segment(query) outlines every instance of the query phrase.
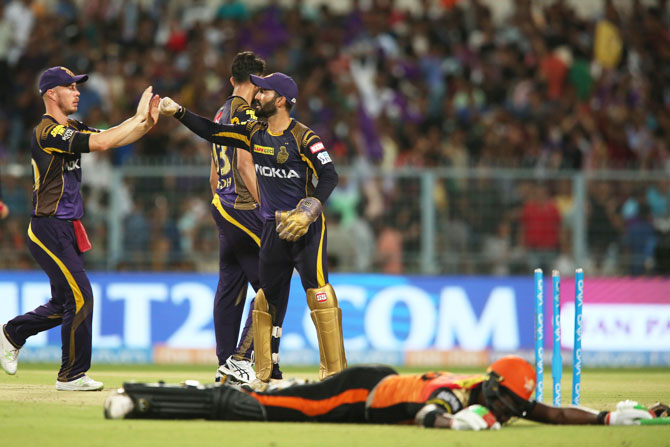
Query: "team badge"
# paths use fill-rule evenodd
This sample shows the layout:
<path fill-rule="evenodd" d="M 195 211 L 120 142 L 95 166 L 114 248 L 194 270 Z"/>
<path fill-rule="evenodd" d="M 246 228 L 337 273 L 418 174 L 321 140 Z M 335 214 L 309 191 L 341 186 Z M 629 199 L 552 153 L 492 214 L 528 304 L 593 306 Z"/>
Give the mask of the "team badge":
<path fill-rule="evenodd" d="M 317 154 L 317 157 L 320 161 L 322 165 L 332 162 L 332 161 L 328 153 L 324 151 Z"/>
<path fill-rule="evenodd" d="M 277 162 L 281 164 L 285 163 L 288 160 L 289 156 L 288 152 L 285 146 L 281 145 L 279 152 L 277 155 Z"/>

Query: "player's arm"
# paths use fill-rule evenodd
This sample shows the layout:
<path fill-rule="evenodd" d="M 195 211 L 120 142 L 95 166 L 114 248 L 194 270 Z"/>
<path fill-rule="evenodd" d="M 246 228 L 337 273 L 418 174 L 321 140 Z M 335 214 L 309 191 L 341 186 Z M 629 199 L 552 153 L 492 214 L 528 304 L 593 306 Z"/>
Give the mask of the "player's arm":
<path fill-rule="evenodd" d="M 651 419 L 655 415 L 648 409 L 634 401 L 627 400 L 618 403 L 616 410 L 611 412 L 605 411 L 600 412 L 583 407 L 555 407 L 536 402 L 526 417 L 528 419 L 537 422 L 560 425 L 637 425 L 641 419 Z"/>
<path fill-rule="evenodd" d="M 224 146 L 231 146 L 250 151 L 250 139 L 251 129 L 255 123 L 251 122 L 240 124 L 220 124 L 188 111 L 170 98 L 166 97 L 161 99 L 159 106 L 159 111 L 162 115 L 175 117 L 194 133 L 210 142 Z"/>
<path fill-rule="evenodd" d="M 494 430 L 500 429 L 501 425 L 490 410 L 483 406 L 477 404 L 469 406 L 460 410 L 454 414 L 451 414 L 448 409 L 438 403 L 429 403 L 422 408 L 417 414 L 415 420 L 416 424 L 422 426 L 430 428 L 447 428 L 457 430 L 469 430 L 476 431 L 489 429 Z"/>
<path fill-rule="evenodd" d="M 302 156 L 309 160 L 310 167 L 313 169 L 318 179 L 318 183 L 312 196 L 318 199 L 321 203 L 325 203 L 339 182 L 339 177 L 336 171 L 333 163 L 323 143 L 319 137 L 310 130 L 306 133 L 300 146 Z"/>
<path fill-rule="evenodd" d="M 90 152 L 103 151 L 133 143 L 147 133 L 155 124 L 158 118 L 158 111 L 159 97 L 153 95 L 151 85 L 143 93 L 134 116 L 116 126 L 98 133 L 86 134 L 79 134 L 83 136 L 87 135 L 88 148 Z M 88 152 L 85 149 L 78 152 Z M 77 136 L 77 139 L 84 138 Z M 80 144 L 84 145 L 83 140 Z"/>
<path fill-rule="evenodd" d="M 237 149 L 237 168 L 247 188 L 254 199 L 258 203 L 260 203 L 255 169 L 251 153 L 245 150 Z"/>
<path fill-rule="evenodd" d="M 86 153 L 94 151 L 101 151 L 125 145 L 135 141 L 147 132 L 153 125 L 158 116 L 158 106 L 159 98 L 153 96 L 152 88 L 148 87 L 144 92 L 141 99 L 135 116 L 112 128 L 101 131 L 87 127 L 81 123 L 73 125 L 69 122 L 65 125 L 54 123 L 36 129 L 35 136 L 39 147 L 48 154 L 67 154 Z"/>

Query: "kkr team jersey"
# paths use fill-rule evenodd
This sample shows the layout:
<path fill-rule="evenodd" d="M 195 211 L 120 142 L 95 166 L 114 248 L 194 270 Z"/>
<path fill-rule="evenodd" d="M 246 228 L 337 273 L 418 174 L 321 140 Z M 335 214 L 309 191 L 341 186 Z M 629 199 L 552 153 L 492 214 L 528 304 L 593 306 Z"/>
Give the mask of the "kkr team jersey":
<path fill-rule="evenodd" d="M 473 403 L 472 394 L 485 379 L 485 375 L 459 375 L 446 372 L 430 372 L 422 375 L 390 375 L 382 379 L 369 395 L 366 406 L 367 415 L 369 422 L 378 423 L 414 423 L 415 416 L 425 404 L 436 404 L 450 414 L 454 414 Z"/>
<path fill-rule="evenodd" d="M 250 151 L 254 162 L 261 199 L 261 214 L 264 219 L 274 219 L 276 210 L 290 210 L 295 208 L 300 200 L 308 196 L 314 196 L 324 204 L 337 183 L 338 177 L 330 157 L 319 137 L 310 129 L 301 123 L 291 119 L 289 126 L 280 134 L 272 134 L 268 129 L 267 122 L 249 121 L 244 124 L 218 124 L 185 110 L 174 116 L 195 133 L 213 143 L 237 147 Z"/>
<path fill-rule="evenodd" d="M 231 207 L 244 210 L 254 209 L 258 206 L 252 196 L 244 182 L 237 168 L 237 148 L 230 146 L 224 146 L 213 143 L 212 150 L 212 157 L 218 177 L 218 182 L 216 191 L 221 202 Z M 237 124 L 256 119 L 255 113 L 249 106 L 245 99 L 237 96 L 231 96 L 218 111 L 215 116 L 214 121 L 220 124 Z"/>
<path fill-rule="evenodd" d="M 59 124 L 52 116 L 45 114 L 31 136 L 31 148 L 33 176 L 33 216 L 51 216 L 63 219 L 80 219 L 83 215 L 83 204 L 80 192 L 82 176 L 81 167 L 81 152 L 89 152 L 88 139 L 88 134 L 99 131 L 88 127 L 79 121 L 69 119 L 66 125 Z"/>

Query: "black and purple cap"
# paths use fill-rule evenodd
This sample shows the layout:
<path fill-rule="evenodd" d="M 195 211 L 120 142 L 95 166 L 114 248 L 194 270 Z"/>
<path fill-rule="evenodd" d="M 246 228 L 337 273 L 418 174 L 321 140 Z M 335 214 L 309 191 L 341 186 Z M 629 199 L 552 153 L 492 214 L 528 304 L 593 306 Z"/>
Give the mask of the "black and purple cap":
<path fill-rule="evenodd" d="M 81 83 L 86 82 L 88 78 L 88 74 L 79 75 L 75 75 L 72 71 L 65 67 L 59 66 L 52 67 L 44 71 L 40 77 L 39 82 L 39 90 L 42 95 L 48 90 L 57 86 L 66 86 L 75 83 Z"/>
<path fill-rule="evenodd" d="M 258 87 L 268 90 L 274 90 L 279 95 L 284 97 L 292 104 L 296 104 L 298 93 L 298 88 L 294 80 L 289 76 L 283 73 L 276 72 L 264 77 L 251 74 L 251 82 Z"/>

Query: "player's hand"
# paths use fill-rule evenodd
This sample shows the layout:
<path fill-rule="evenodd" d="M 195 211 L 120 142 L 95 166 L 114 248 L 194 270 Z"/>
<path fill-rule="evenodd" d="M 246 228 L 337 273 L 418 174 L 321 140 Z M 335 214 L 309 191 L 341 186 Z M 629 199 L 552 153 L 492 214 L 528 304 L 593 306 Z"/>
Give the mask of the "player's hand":
<path fill-rule="evenodd" d="M 151 126 L 154 126 L 158 121 L 160 114 L 158 109 L 159 105 L 161 99 L 159 95 L 154 95 L 150 103 L 149 107 L 148 120 Z"/>
<path fill-rule="evenodd" d="M 471 430 L 476 431 L 489 429 L 494 430 L 498 430 L 501 426 L 493 414 L 486 407 L 476 404 L 463 409 L 452 416 L 451 428 L 455 430 Z"/>
<path fill-rule="evenodd" d="M 137 107 L 136 115 L 142 117 L 143 119 L 147 119 L 149 115 L 150 105 L 151 101 L 153 97 L 153 93 L 152 86 L 148 86 L 144 91 L 141 97 Z"/>
<path fill-rule="evenodd" d="M 295 209 L 288 211 L 281 211 L 277 210 L 275 213 L 276 224 L 276 228 L 280 238 L 292 242 L 297 240 L 307 232 L 309 225 L 315 221 L 322 212 L 322 206 L 320 201 L 314 197 L 306 197 L 299 202 Z"/>
<path fill-rule="evenodd" d="M 181 106 L 169 97 L 163 97 L 160 101 L 158 108 L 160 115 L 171 116 L 178 112 Z"/>
<path fill-rule="evenodd" d="M 605 418 L 605 425 L 639 425 L 641 419 L 650 419 L 654 417 L 654 415 L 650 410 L 634 401 L 630 400 L 626 400 L 618 403 L 615 411 L 608 413 Z"/>

